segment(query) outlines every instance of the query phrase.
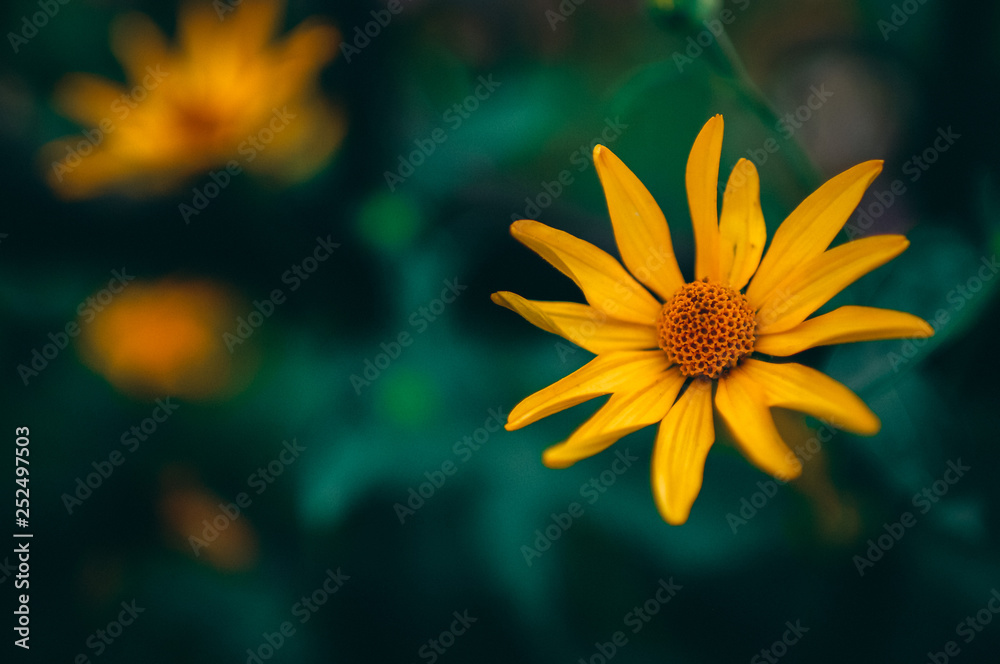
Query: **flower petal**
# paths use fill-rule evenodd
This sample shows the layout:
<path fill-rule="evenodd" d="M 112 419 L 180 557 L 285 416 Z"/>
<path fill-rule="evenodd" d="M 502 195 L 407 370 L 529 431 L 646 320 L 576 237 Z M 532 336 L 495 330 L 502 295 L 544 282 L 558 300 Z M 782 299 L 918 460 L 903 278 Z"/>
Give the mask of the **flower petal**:
<path fill-rule="evenodd" d="M 63 139 L 47 144 L 41 152 L 42 162 L 52 162 L 46 173 L 47 182 L 58 196 L 65 199 L 79 199 L 114 190 L 131 194 L 137 191 L 144 191 L 152 184 L 146 180 L 150 174 L 144 170 L 147 164 L 135 158 L 135 154 L 111 147 L 113 140 L 126 132 L 128 128 L 123 126 L 112 136 L 73 166 L 69 164 L 80 139 Z M 179 183 L 170 173 L 162 173 L 156 183 L 165 188 Z"/>
<path fill-rule="evenodd" d="M 587 305 L 576 303 L 531 301 L 510 292 L 502 291 L 490 296 L 494 302 L 515 312 L 537 327 L 560 336 L 595 354 L 616 350 L 634 350 L 658 348 L 657 332 L 655 327 L 616 320 Z"/>
<path fill-rule="evenodd" d="M 821 372 L 797 363 L 778 364 L 748 359 L 741 365 L 747 376 L 763 388 L 768 405 L 788 408 L 809 414 L 836 428 L 864 435 L 874 435 L 881 427 L 879 419 L 857 395 L 841 383 Z"/>
<path fill-rule="evenodd" d="M 720 220 L 720 274 L 722 281 L 738 291 L 745 286 L 758 267 L 766 240 L 766 225 L 761 208 L 759 194 L 759 177 L 753 162 L 741 158 L 730 175 L 725 191 Z"/>
<path fill-rule="evenodd" d="M 667 223 L 661 210 L 647 189 L 625 164 L 605 146 L 597 145 L 593 153 L 595 166 L 604 190 L 617 244 L 625 265 L 638 280 L 647 286 L 666 301 L 685 283 L 674 253 Z"/>
<path fill-rule="evenodd" d="M 653 493 L 661 515 L 669 524 L 678 525 L 685 523 L 702 485 L 705 463 L 708 452 L 715 439 L 712 412 L 712 382 L 708 380 L 694 380 L 662 421 L 657 436 L 651 465 Z"/>
<path fill-rule="evenodd" d="M 346 133 L 348 123 L 344 109 L 319 98 L 309 102 L 289 104 L 289 111 L 295 113 L 295 121 L 278 133 L 265 151 L 261 151 L 253 162 L 244 166 L 250 172 L 266 174 L 270 178 L 283 183 L 301 182 L 312 176 L 328 159 L 341 143 Z"/>
<path fill-rule="evenodd" d="M 880 235 L 847 242 L 823 253 L 802 265 L 783 281 L 759 304 L 756 333 L 760 335 L 787 331 L 802 323 L 808 316 L 857 279 L 902 253 L 910 243 L 902 235 Z"/>
<path fill-rule="evenodd" d="M 716 115 L 705 124 L 696 139 L 690 153 L 686 170 L 686 187 L 696 246 L 696 256 L 695 279 L 707 277 L 713 281 L 719 281 L 719 236 L 718 213 L 718 175 L 724 125 L 722 115 Z"/>
<path fill-rule="evenodd" d="M 204 60 L 215 52 L 220 53 L 224 50 L 230 50 L 233 35 L 232 26 L 219 21 L 217 14 L 207 3 L 182 2 L 178 14 L 176 33 L 180 50 L 194 61 Z"/>
<path fill-rule="evenodd" d="M 522 220 L 511 224 L 511 233 L 518 240 L 533 250 L 576 283 L 580 288 L 588 302 L 597 309 L 618 319 L 649 325 L 653 325 L 661 308 L 660 304 L 610 255 L 593 245 L 564 232 L 532 220 Z"/>
<path fill-rule="evenodd" d="M 678 368 L 674 367 L 652 377 L 645 375 L 630 380 L 625 391 L 615 392 L 605 405 L 583 424 L 565 441 L 549 448 L 543 453 L 543 463 L 550 468 L 564 468 L 605 449 L 626 435 L 661 420 L 668 412 L 685 380 Z"/>
<path fill-rule="evenodd" d="M 882 161 L 874 160 L 861 163 L 832 178 L 802 202 L 786 219 L 777 230 L 751 284 L 747 291 L 748 300 L 755 307 L 770 295 L 784 279 L 803 263 L 821 254 L 830 244 L 857 206 L 865 191 L 882 169 Z"/>
<path fill-rule="evenodd" d="M 776 356 L 789 356 L 813 347 L 836 344 L 886 339 L 918 337 L 923 338 L 933 336 L 934 330 L 926 321 L 910 314 L 894 310 L 857 306 L 843 306 L 835 310 L 805 321 L 784 332 L 759 335 L 754 345 L 755 351 Z"/>
<path fill-rule="evenodd" d="M 516 430 L 550 415 L 593 398 L 611 393 L 634 381 L 645 384 L 652 381 L 670 366 L 665 354 L 661 350 L 649 351 L 618 351 L 599 355 L 581 368 L 553 384 L 527 397 L 513 408 L 504 427 L 509 431 Z"/>
<path fill-rule="evenodd" d="M 780 437 L 768 407 L 764 392 L 740 366 L 719 381 L 715 399 L 715 405 L 732 436 L 746 457 L 761 470 L 781 479 L 793 479 L 801 473 L 801 463 Z"/>

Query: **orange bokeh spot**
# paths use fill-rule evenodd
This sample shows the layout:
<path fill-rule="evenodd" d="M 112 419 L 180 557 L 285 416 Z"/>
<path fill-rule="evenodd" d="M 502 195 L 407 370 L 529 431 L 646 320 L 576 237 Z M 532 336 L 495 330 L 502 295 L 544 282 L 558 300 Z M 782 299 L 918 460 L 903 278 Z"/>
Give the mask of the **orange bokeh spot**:
<path fill-rule="evenodd" d="M 122 391 L 151 397 L 168 395 L 192 398 L 204 398 L 223 391 L 232 381 L 232 358 L 222 339 L 222 335 L 235 319 L 229 293 L 209 281 L 163 281 L 150 283 L 132 282 L 102 310 L 95 313 L 93 321 L 82 326 L 81 353 L 84 362 Z"/>

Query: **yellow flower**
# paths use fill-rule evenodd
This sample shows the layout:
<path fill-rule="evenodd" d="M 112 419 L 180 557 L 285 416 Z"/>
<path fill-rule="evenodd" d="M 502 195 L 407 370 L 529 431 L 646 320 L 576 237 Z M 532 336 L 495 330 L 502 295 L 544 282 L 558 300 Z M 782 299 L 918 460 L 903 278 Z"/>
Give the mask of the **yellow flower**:
<path fill-rule="evenodd" d="M 509 291 L 492 294 L 493 301 L 518 313 L 534 325 L 567 339 L 598 356 L 580 369 L 523 400 L 510 412 L 506 429 L 514 430 L 589 399 L 610 394 L 608 402 L 563 442 L 544 451 L 543 463 L 559 469 L 600 452 L 629 433 L 659 421 L 651 467 L 653 495 L 662 517 L 671 524 L 684 523 L 701 488 L 706 457 L 714 440 L 713 403 L 743 454 L 760 469 L 784 480 L 799 476 L 802 464 L 780 438 L 769 408 L 795 409 L 859 434 L 874 435 L 881 426 L 877 417 L 850 389 L 818 371 L 797 363 L 772 363 L 750 357 L 754 353 L 784 358 L 814 346 L 934 334 L 925 320 L 897 311 L 849 305 L 806 319 L 850 283 L 900 254 L 909 244 L 902 235 L 871 236 L 827 249 L 879 172 L 882 161 L 867 161 L 835 176 L 802 202 L 779 227 L 762 259 L 767 232 L 759 201 L 759 179 L 753 163 L 741 158 L 729 177 L 719 215 L 716 192 L 724 122 L 719 114 L 707 122 L 695 141 L 687 163 L 686 184 L 696 247 L 695 281 L 686 283 L 677 264 L 665 216 L 637 177 L 605 146 L 596 146 L 593 159 L 605 192 L 616 241 L 627 271 L 610 255 L 591 244 L 535 221 L 521 220 L 511 226 L 512 235 L 577 283 L 589 304 L 529 301 Z"/>
<path fill-rule="evenodd" d="M 290 182 L 304 179 L 324 165 L 345 135 L 343 112 L 319 96 L 316 79 L 321 68 L 335 56 L 340 34 L 333 27 L 309 21 L 299 26 L 283 41 L 271 43 L 285 3 L 277 0 L 244 0 L 235 11 L 221 3 L 189 2 L 182 6 L 178 22 L 178 43 L 172 46 L 147 16 L 136 14 L 123 16 L 113 25 L 111 45 L 129 80 L 125 86 L 88 74 L 68 75 L 56 89 L 56 103 L 65 115 L 90 128 L 80 136 L 58 140 L 43 147 L 42 156 L 50 186 L 64 198 L 84 198 L 112 191 L 136 196 L 173 190 L 190 177 L 229 165 L 230 175 L 249 170 Z"/>

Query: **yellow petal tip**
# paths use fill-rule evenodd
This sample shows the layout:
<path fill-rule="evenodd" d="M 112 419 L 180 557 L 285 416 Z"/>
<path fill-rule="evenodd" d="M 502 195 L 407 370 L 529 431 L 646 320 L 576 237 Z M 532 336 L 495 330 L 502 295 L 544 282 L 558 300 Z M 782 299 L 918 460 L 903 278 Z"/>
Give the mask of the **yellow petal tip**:
<path fill-rule="evenodd" d="M 523 219 L 512 223 L 510 227 L 510 232 L 512 236 L 520 241 L 522 237 L 531 235 L 533 229 L 545 225 L 535 220 Z"/>
<path fill-rule="evenodd" d="M 560 454 L 560 449 L 561 445 L 556 445 L 544 451 L 542 457 L 542 461 L 545 466 L 551 469 L 563 469 L 571 466 L 577 461 L 574 459 L 569 459 Z"/>
<path fill-rule="evenodd" d="M 883 170 L 884 160 L 880 159 L 873 159 L 861 163 L 848 170 L 868 170 L 870 173 L 867 178 L 866 189 L 874 181 Z"/>
<path fill-rule="evenodd" d="M 862 427 L 856 432 L 860 435 L 867 436 L 875 436 L 881 429 L 881 421 L 876 415 L 872 414 L 871 420 L 866 427 Z"/>
<path fill-rule="evenodd" d="M 675 504 L 669 506 L 664 503 L 665 497 L 659 497 L 654 495 L 658 511 L 662 519 L 668 524 L 674 526 L 679 526 L 684 524 L 688 521 L 693 503 L 686 506 L 686 509 L 682 509 L 681 506 Z"/>
<path fill-rule="evenodd" d="M 688 515 L 685 515 L 682 517 L 674 515 L 662 515 L 666 523 L 673 526 L 677 526 L 684 525 L 688 519 Z"/>

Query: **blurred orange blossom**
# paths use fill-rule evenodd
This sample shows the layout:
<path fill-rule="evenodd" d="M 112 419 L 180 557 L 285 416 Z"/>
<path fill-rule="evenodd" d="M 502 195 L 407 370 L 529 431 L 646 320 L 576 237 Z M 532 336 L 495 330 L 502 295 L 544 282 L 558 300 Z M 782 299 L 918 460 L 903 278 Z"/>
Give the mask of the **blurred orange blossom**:
<path fill-rule="evenodd" d="M 316 79 L 323 66 L 334 58 L 341 37 L 335 28 L 310 19 L 296 27 L 284 40 L 271 42 L 283 11 L 284 0 L 246 0 L 222 12 L 209 3 L 185 3 L 179 13 L 177 43 L 172 45 L 145 14 L 122 15 L 112 26 L 111 47 L 126 73 L 126 86 L 83 72 L 68 75 L 57 85 L 54 102 L 63 114 L 88 128 L 81 136 L 60 139 L 42 147 L 42 160 L 50 186 L 63 198 L 76 199 L 111 193 L 145 196 L 174 190 L 188 178 L 228 164 L 230 172 L 250 171 L 266 175 L 284 184 L 304 180 L 324 165 L 343 139 L 347 125 L 341 109 L 320 96 Z"/>
<path fill-rule="evenodd" d="M 143 397 L 175 396 L 185 398 L 204 398 L 216 395 L 233 384 L 233 360 L 222 340 L 223 332 L 234 323 L 235 315 L 230 295 L 218 285 L 205 281 L 165 280 L 155 282 L 134 282 L 116 296 L 84 330 L 80 340 L 82 361 L 121 391 Z"/>

